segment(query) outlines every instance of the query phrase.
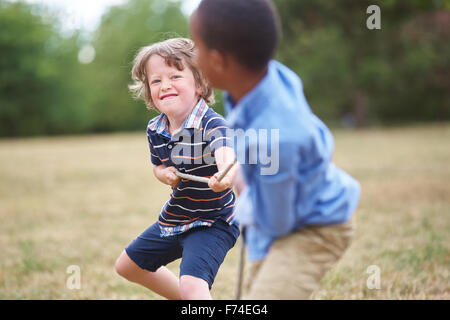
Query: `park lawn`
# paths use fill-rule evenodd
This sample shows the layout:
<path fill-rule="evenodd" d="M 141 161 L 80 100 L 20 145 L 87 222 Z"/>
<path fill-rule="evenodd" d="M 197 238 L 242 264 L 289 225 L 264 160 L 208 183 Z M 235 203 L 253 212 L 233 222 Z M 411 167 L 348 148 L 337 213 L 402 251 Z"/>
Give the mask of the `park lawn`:
<path fill-rule="evenodd" d="M 158 213 L 170 194 L 170 188 L 160 183 L 153 177 L 145 132 L 135 133 L 0 140 L 0 299 L 162 299 L 146 289 L 122 279 L 114 272 L 114 262 L 125 246 L 157 219 Z M 450 299 L 450 123 L 431 126 L 350 131 L 334 130 L 336 149 L 334 159 L 337 164 L 359 180 L 362 187 L 361 201 L 355 217 L 357 228 L 353 243 L 342 259 L 321 282 L 321 286 L 312 297 L 316 299 Z M 234 299 L 239 257 L 239 243 L 229 253 L 219 272 L 212 290 L 215 299 Z M 80 267 L 81 289 L 69 289 L 66 284 L 70 276 L 66 269 L 73 265 Z M 367 273 L 368 266 L 376 265 L 380 273 L 380 289 L 368 289 L 366 283 L 371 274 Z M 179 261 L 168 265 L 178 275 Z"/>

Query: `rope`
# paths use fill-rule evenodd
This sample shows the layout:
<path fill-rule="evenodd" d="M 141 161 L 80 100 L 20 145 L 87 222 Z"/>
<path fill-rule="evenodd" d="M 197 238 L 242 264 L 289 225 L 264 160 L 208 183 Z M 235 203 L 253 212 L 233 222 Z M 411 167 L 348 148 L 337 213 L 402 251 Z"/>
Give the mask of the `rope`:
<path fill-rule="evenodd" d="M 184 173 L 182 173 L 177 170 L 175 174 L 181 178 L 190 180 L 194 181 L 208 184 L 209 180 L 209 178 L 198 176 L 193 175 Z M 228 164 L 228 166 L 218 175 L 217 180 L 220 182 L 223 178 L 226 175 L 236 162 L 236 160 L 235 159 L 232 163 Z"/>

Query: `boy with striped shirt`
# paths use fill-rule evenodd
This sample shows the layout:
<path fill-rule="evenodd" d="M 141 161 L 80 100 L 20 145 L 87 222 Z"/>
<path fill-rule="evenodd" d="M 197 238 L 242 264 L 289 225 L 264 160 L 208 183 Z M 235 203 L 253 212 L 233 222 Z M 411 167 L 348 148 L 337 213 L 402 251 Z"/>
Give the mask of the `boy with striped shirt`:
<path fill-rule="evenodd" d="M 224 136 L 227 128 L 222 117 L 208 107 L 204 100 L 201 98 L 183 125 L 184 130 L 170 138 L 167 134 L 167 117 L 163 114 L 151 120 L 147 129 L 147 134 L 150 146 L 151 160 L 154 166 L 174 167 L 181 172 L 209 178 L 217 172 L 216 163 L 208 159 L 216 150 L 231 143 L 229 138 Z M 175 187 L 170 198 L 166 203 L 159 217 L 159 222 L 162 235 L 167 236 L 177 234 L 198 226 L 211 226 L 217 216 L 228 223 L 232 220 L 234 213 L 234 204 L 235 196 L 230 187 L 220 192 L 215 192 L 203 183 L 181 179 L 181 183 Z M 199 159 L 203 161 L 197 164 L 194 161 Z"/>
<path fill-rule="evenodd" d="M 137 96 L 143 98 L 149 108 L 155 108 L 161 113 L 148 123 L 147 134 L 154 174 L 161 182 L 171 186 L 173 191 L 169 199 L 162 208 L 158 221 L 147 229 L 124 250 L 116 262 L 116 269 L 119 274 L 129 280 L 140 284 L 169 299 L 211 299 L 210 290 L 217 272 L 227 253 L 234 245 L 239 234 L 239 229 L 233 220 L 235 196 L 232 189 L 232 182 L 236 169 L 232 168 L 224 178 L 219 182 L 216 175 L 235 159 L 234 152 L 226 135 L 227 127 L 223 118 L 207 106 L 207 102 L 213 104 L 213 93 L 200 72 L 194 67 L 193 62 L 196 53 L 192 40 L 176 37 L 141 49 L 135 58 L 132 74 L 135 84 L 129 87 Z M 182 179 L 175 175 L 177 171 L 209 178 L 208 184 Z M 181 257 L 179 280 L 165 265 Z"/>

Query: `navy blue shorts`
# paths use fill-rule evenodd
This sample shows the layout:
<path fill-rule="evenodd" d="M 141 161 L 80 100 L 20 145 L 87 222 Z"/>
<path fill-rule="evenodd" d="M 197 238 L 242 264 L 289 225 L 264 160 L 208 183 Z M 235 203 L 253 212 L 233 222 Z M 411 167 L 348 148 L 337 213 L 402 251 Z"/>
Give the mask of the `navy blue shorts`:
<path fill-rule="evenodd" d="M 180 266 L 180 277 L 183 275 L 190 275 L 205 280 L 211 289 L 218 270 L 224 259 L 228 251 L 234 246 L 239 234 L 239 228 L 234 224 L 230 225 L 219 218 L 210 228 L 206 226 L 193 228 L 184 233 L 177 235 L 165 237 L 160 237 L 160 230 L 158 222 L 152 225 L 133 241 L 125 250 L 128 255 L 140 268 L 154 272 L 160 267 L 165 265 L 177 259 L 182 258 Z"/>

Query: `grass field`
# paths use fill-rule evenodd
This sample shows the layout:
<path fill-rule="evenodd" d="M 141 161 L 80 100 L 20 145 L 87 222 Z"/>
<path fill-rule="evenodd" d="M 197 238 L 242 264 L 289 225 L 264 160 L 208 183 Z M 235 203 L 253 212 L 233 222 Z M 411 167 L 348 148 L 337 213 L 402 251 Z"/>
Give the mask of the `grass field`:
<path fill-rule="evenodd" d="M 157 182 L 152 173 L 145 133 L 137 134 L 120 134 L 46 138 L 0 139 L 0 299 L 161 299 L 148 291 L 119 277 L 114 270 L 114 261 L 126 245 L 156 219 L 160 209 L 169 196 L 169 187 Z M 450 299 L 450 124 L 436 126 L 350 131 L 334 131 L 336 142 L 335 162 L 359 180 L 362 186 L 362 197 L 356 216 L 357 229 L 353 244 L 338 265 L 323 280 L 321 286 L 312 297 L 316 299 Z M 239 246 L 236 246 L 228 255 L 218 274 L 211 294 L 217 299 L 233 299 L 237 273 Z M 80 266 L 81 288 L 72 290 L 66 287 L 69 265 Z M 367 289 L 366 282 L 369 276 L 366 269 L 373 264 L 380 268 L 381 289 Z M 178 275 L 178 261 L 168 266 Z"/>

